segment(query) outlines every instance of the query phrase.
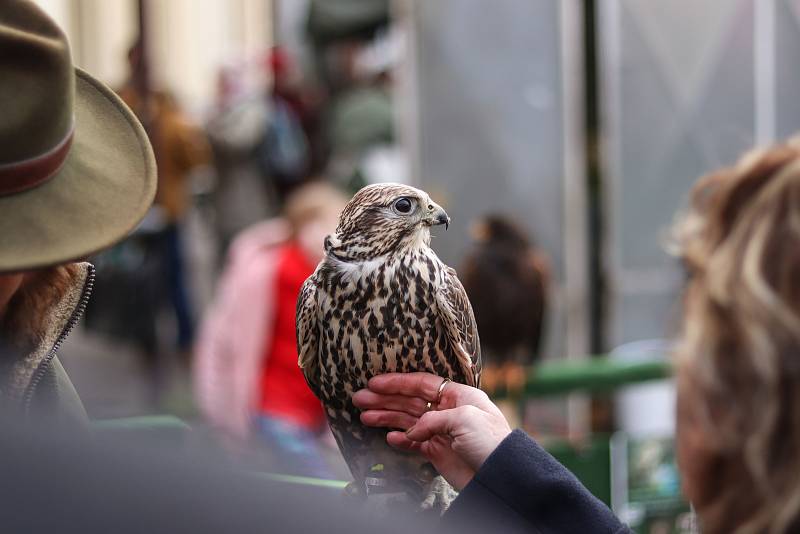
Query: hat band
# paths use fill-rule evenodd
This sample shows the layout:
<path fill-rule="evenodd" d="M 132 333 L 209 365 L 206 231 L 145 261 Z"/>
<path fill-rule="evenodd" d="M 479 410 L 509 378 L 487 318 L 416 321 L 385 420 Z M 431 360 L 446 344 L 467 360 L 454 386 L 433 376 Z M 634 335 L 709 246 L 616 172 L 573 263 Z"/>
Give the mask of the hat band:
<path fill-rule="evenodd" d="M 52 149 L 41 155 L 18 162 L 6 164 L 0 164 L 0 196 L 4 196 L 22 192 L 37 187 L 50 179 L 57 174 L 66 160 L 70 150 L 74 135 L 74 127 L 71 127 L 65 138 Z"/>

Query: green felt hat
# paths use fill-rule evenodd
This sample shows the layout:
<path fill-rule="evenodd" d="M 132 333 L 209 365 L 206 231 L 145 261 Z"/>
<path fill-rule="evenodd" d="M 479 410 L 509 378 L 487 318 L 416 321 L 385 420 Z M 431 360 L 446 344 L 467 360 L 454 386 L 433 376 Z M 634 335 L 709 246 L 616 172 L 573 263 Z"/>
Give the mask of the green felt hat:
<path fill-rule="evenodd" d="M 68 42 L 59 27 L 34 4 L 25 0 L 0 0 L 0 272 L 20 271 L 53 265 L 88 256 L 115 243 L 133 230 L 145 215 L 154 198 L 157 178 L 152 149 L 142 126 L 125 104 L 108 88 L 72 64 Z"/>

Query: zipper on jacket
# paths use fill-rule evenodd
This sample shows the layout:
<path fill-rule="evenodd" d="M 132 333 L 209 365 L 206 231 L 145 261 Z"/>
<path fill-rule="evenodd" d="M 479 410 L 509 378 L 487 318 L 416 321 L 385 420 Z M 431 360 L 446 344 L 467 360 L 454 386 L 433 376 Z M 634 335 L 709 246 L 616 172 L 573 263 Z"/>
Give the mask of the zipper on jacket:
<path fill-rule="evenodd" d="M 89 264 L 86 280 L 78 304 L 52 348 L 44 359 L 40 363 L 34 373 L 29 384 L 26 389 L 23 399 L 23 408 L 25 415 L 29 412 L 36 389 L 64 341 L 80 320 L 84 313 L 92 293 L 95 280 L 95 269 L 93 265 Z"/>

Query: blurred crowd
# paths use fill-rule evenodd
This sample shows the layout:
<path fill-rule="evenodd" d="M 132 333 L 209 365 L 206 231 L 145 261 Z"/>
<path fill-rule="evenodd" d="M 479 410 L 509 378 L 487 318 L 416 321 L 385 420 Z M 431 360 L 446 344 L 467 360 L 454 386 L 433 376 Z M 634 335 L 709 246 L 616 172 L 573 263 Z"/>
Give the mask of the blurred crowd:
<path fill-rule="evenodd" d="M 151 83 L 146 40 L 139 39 L 128 52 L 129 77 L 115 91 L 73 66 L 65 34 L 30 1 L 0 2 L 0 299 L 0 415 L 7 431 L 0 443 L 0 498 L 10 506 L 2 525 L 16 530 L 140 531 L 141 524 L 242 532 L 272 526 L 282 531 L 367 531 L 367 507 L 346 509 L 319 488 L 342 487 L 335 478 L 346 478 L 326 424 L 326 411 L 308 387 L 297 362 L 296 305 L 301 288 L 325 254 L 323 246 L 352 194 L 369 183 L 409 180 L 402 150 L 395 143 L 391 89 L 404 39 L 383 19 L 350 32 L 316 33 L 304 58 L 281 46 L 220 68 L 216 100 L 203 121 L 185 112 L 175 97 Z M 672 230 L 670 246 L 686 272 L 680 300 L 683 318 L 677 347 L 652 339 L 627 350 L 674 354 L 677 435 L 668 442 L 644 441 L 620 449 L 632 471 L 621 487 L 668 488 L 659 505 L 682 489 L 707 533 L 799 532 L 800 490 L 796 475 L 800 437 L 798 351 L 800 347 L 800 253 L 800 138 L 745 152 L 737 161 L 699 179 Z M 364 427 L 377 427 L 392 447 L 423 456 L 428 468 L 458 492 L 441 512 L 444 528 L 537 532 L 633 532 L 614 512 L 522 429 L 520 405 L 544 355 L 545 332 L 555 300 L 553 266 L 532 232 L 508 213 L 479 213 L 471 223 L 470 244 L 457 268 L 475 314 L 483 359 L 469 360 L 475 387 L 428 373 L 382 373 L 348 392 Z M 185 437 L 184 420 L 91 421 L 58 352 L 84 315 L 89 335 L 111 339 L 136 353 L 148 395 L 147 414 L 169 411 L 166 397 L 176 377 L 188 383 L 186 420 L 199 430 L 172 457 L 157 449 L 109 446 L 103 435 Z M 387 493 L 382 460 L 345 495 L 354 500 Z M 198 290 L 192 250 L 200 239 L 208 248 L 210 294 Z M 384 516 L 383 530 L 422 531 L 423 506 L 412 514 Z M 651 527 L 694 532 L 671 516 Z M 258 458 L 244 477 L 225 462 Z M 601 467 L 607 474 L 615 449 L 605 449 Z M 695 512 L 677 511 L 693 523 Z"/>
<path fill-rule="evenodd" d="M 159 170 L 155 203 L 132 236 L 94 258 L 99 273 L 86 320 L 88 331 L 126 346 L 136 354 L 147 393 L 146 412 L 174 412 L 207 422 L 232 449 L 240 451 L 262 441 L 269 455 L 286 460 L 285 465 L 304 466 L 300 475 L 332 476 L 325 458 L 332 443 L 319 402 L 310 392 L 297 365 L 294 309 L 301 285 L 322 257 L 323 238 L 335 230 L 338 214 L 351 194 L 370 182 L 408 182 L 406 158 L 395 142 L 392 84 L 404 44 L 400 33 L 384 19 L 369 28 L 312 39 L 311 54 L 304 56 L 277 45 L 254 58 L 239 58 L 219 67 L 215 99 L 202 122 L 183 111 L 173 95 L 151 83 L 146 41 L 138 40 L 128 52 L 129 79 L 116 90 L 141 121 L 150 138 Z M 548 289 L 549 263 L 519 225 L 503 214 L 490 214 L 473 222 L 473 246 L 465 258 L 463 278 L 486 343 L 485 385 L 489 389 L 522 391 L 527 367 L 540 356 Z M 203 240 L 208 251 L 207 296 L 197 287 L 192 241 Z M 174 407 L 176 383 L 188 382 L 191 392 L 178 390 L 183 409 Z M 517 411 L 513 403 L 506 408 L 512 418 Z"/>
<path fill-rule="evenodd" d="M 332 443 L 320 404 L 310 392 L 297 365 L 294 312 L 299 289 L 321 258 L 323 238 L 334 231 L 339 213 L 350 195 L 368 183 L 408 180 L 403 152 L 395 143 L 391 93 L 394 74 L 403 47 L 402 37 L 383 22 L 367 32 L 337 36 L 316 45 L 310 62 L 277 45 L 260 56 L 231 62 L 219 68 L 216 97 L 203 123 L 190 117 L 169 93 L 151 86 L 145 43 L 140 40 L 128 51 L 129 80 L 117 91 L 142 122 L 152 142 L 158 169 L 158 186 L 155 203 L 132 236 L 94 258 L 99 273 L 86 320 L 88 331 L 123 344 L 137 354 L 147 394 L 147 412 L 171 412 L 176 380 L 190 383 L 189 418 L 196 412 L 235 451 L 262 441 L 269 455 L 286 460 L 285 465 L 304 466 L 301 475 L 332 476 L 325 458 Z M 548 290 L 549 262 L 517 223 L 503 214 L 488 214 L 472 224 L 473 245 L 463 261 L 462 279 L 472 300 L 487 352 L 484 383 L 487 390 L 523 390 L 528 366 L 540 356 Z M 192 239 L 210 240 L 210 297 L 197 293 L 191 254 Z M 518 420 L 514 402 L 505 407 L 508 416 Z M 192 227 L 199 222 L 207 230 L 200 238 Z"/>

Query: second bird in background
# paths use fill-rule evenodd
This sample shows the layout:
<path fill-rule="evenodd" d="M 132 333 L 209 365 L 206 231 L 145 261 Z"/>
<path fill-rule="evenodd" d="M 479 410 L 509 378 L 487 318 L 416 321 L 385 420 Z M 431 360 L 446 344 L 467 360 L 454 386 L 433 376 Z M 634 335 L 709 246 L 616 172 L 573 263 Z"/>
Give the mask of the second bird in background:
<path fill-rule="evenodd" d="M 480 335 L 484 358 L 482 388 L 490 394 L 500 390 L 519 392 L 524 386 L 527 376 L 527 368 L 540 358 L 545 319 L 548 305 L 549 263 L 545 255 L 538 249 L 520 226 L 507 216 L 496 214 L 489 214 L 475 221 L 470 230 L 474 245 L 463 262 L 460 275 L 473 308 Z"/>

